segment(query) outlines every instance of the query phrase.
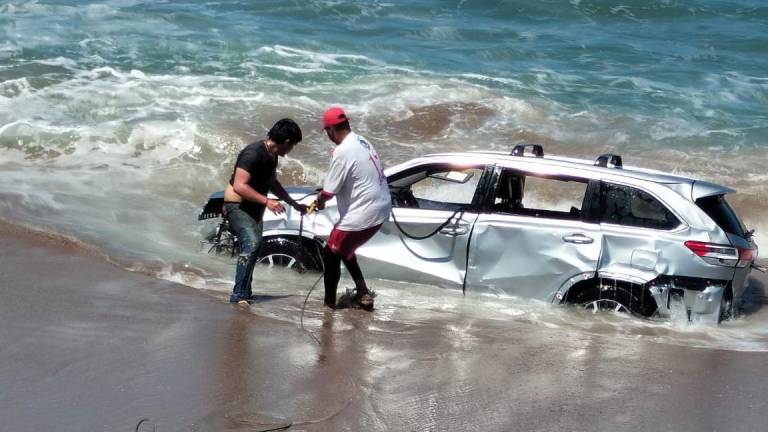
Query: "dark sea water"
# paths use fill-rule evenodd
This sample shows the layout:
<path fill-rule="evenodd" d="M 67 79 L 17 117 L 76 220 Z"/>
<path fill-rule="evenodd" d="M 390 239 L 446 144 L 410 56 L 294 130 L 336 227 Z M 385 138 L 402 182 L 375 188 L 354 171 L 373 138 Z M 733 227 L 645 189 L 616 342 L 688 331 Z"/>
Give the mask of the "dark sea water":
<path fill-rule="evenodd" d="M 768 3 L 756 0 L 676 0 L 402 1 L 44 1 L 0 0 L 0 216 L 74 237 L 98 247 L 122 265 L 197 286 L 225 291 L 232 279 L 232 263 L 200 252 L 197 210 L 209 193 L 224 187 L 237 152 L 250 141 L 261 138 L 276 119 L 293 116 L 303 128 L 305 139 L 280 165 L 283 184 L 319 184 L 327 168 L 330 143 L 320 132 L 319 116 L 330 104 L 344 105 L 353 120 L 353 127 L 370 139 L 388 166 L 419 155 L 446 150 L 505 150 L 520 141 L 543 143 L 547 152 L 590 159 L 604 152 L 620 153 L 626 163 L 692 176 L 738 189 L 729 199 L 768 251 L 768 156 Z"/>

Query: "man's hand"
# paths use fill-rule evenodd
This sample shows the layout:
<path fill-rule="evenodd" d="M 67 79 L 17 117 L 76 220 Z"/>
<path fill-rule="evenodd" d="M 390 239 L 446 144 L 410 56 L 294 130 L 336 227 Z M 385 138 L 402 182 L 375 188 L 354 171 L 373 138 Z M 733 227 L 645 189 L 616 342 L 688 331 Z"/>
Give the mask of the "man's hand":
<path fill-rule="evenodd" d="M 304 204 L 296 202 L 294 202 L 292 206 L 292 207 L 302 215 L 303 215 L 307 214 L 308 210 L 308 206 Z"/>
<path fill-rule="evenodd" d="M 316 200 L 315 201 L 317 210 L 323 210 L 325 207 L 326 201 L 333 198 L 335 194 L 332 194 L 321 189 L 317 196 Z"/>
<path fill-rule="evenodd" d="M 266 207 L 272 212 L 276 215 L 277 215 L 281 214 L 285 212 L 285 209 L 281 203 L 275 200 L 269 199 L 267 199 L 266 203 Z"/>

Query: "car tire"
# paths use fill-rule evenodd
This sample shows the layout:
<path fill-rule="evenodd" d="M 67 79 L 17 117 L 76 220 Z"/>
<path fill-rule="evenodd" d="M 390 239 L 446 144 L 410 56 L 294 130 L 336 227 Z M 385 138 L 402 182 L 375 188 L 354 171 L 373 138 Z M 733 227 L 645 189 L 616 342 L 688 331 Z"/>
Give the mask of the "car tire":
<path fill-rule="evenodd" d="M 313 241 L 304 239 L 300 246 L 298 239 L 282 237 L 273 237 L 264 240 L 260 249 L 257 263 L 271 267 L 277 267 L 288 268 L 296 271 L 302 273 L 309 271 L 322 271 L 322 261 L 319 255 L 319 248 Z"/>
<path fill-rule="evenodd" d="M 643 317 L 650 317 L 656 309 L 654 300 L 644 299 L 642 296 L 644 288 L 638 286 L 634 287 L 628 287 L 621 285 L 604 285 L 593 285 L 581 290 L 571 297 L 569 296 L 569 302 L 580 306 L 595 313 L 602 311 L 608 311 L 622 313 L 628 313 L 632 315 Z"/>

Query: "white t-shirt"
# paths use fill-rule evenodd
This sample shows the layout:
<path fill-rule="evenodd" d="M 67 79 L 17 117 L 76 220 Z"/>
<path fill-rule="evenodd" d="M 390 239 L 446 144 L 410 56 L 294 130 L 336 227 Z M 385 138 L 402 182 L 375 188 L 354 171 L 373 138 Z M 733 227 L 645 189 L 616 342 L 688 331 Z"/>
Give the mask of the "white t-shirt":
<path fill-rule="evenodd" d="M 380 224 L 387 220 L 391 209 L 391 201 L 387 181 L 377 154 L 371 145 L 363 138 L 351 131 L 347 136 L 334 150 L 329 172 L 323 186 L 323 190 L 336 196 L 340 218 L 335 227 L 347 231 L 360 231 Z"/>

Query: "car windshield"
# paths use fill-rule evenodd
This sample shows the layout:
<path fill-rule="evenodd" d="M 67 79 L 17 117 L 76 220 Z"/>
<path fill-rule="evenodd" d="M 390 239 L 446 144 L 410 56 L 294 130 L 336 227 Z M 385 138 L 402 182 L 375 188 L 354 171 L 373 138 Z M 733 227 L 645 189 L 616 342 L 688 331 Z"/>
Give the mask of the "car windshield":
<path fill-rule="evenodd" d="M 745 237 L 746 228 L 736 214 L 723 195 L 717 195 L 697 199 L 696 203 L 704 212 L 714 220 L 717 225 L 727 233 L 733 234 L 741 237 Z"/>

